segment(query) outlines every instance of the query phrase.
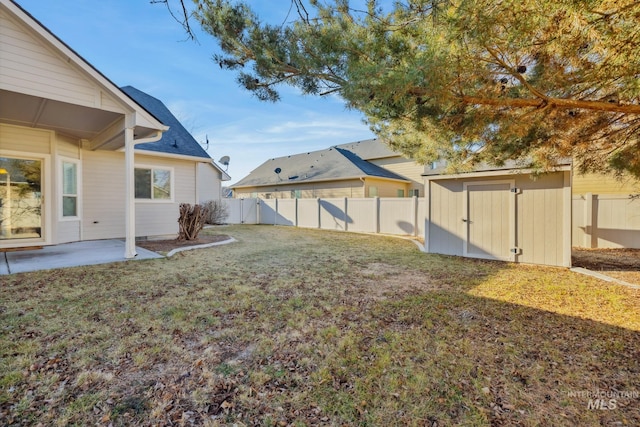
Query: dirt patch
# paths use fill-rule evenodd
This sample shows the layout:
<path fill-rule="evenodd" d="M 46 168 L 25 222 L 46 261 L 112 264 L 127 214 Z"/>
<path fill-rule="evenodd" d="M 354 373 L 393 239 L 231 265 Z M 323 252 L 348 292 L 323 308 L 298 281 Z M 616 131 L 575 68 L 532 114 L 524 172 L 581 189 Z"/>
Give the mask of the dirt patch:
<path fill-rule="evenodd" d="M 194 240 L 179 240 L 175 239 L 161 240 L 144 240 L 135 242 L 137 246 L 156 252 L 168 252 L 174 249 L 213 243 L 228 240 L 230 237 L 226 235 L 202 235 Z"/>
<path fill-rule="evenodd" d="M 581 267 L 597 271 L 640 271 L 640 249 L 574 249 L 572 252 L 572 265 L 575 267 Z"/>
<path fill-rule="evenodd" d="M 371 298 L 378 299 L 387 298 L 391 296 L 398 296 L 409 293 L 422 292 L 432 290 L 443 287 L 434 282 L 428 275 L 383 263 L 371 263 L 358 270 L 359 274 L 363 276 L 365 280 L 362 282 Z"/>
<path fill-rule="evenodd" d="M 572 252 L 572 266 L 585 268 L 594 271 L 601 272 L 607 275 L 627 282 L 640 284 L 640 249 L 632 249 L 623 248 L 619 249 L 574 249 Z"/>

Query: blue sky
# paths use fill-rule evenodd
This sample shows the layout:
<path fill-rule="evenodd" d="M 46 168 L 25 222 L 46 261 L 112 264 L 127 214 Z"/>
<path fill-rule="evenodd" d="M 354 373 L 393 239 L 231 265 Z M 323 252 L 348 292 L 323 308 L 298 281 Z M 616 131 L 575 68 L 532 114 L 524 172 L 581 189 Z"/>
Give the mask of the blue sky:
<path fill-rule="evenodd" d="M 194 23 L 199 43 L 188 40 L 182 28 L 169 14 L 165 6 L 143 0 L 16 0 L 20 5 L 118 86 L 131 85 L 163 101 L 174 114 L 199 142 L 204 143 L 208 134 L 209 154 L 216 161 L 225 154 L 231 157 L 228 172 L 233 179 L 224 185 L 236 182 L 269 158 L 326 148 L 330 146 L 374 137 L 359 112 L 347 110 L 338 97 L 303 97 L 293 88 L 281 87 L 282 100 L 276 104 L 261 102 L 237 85 L 234 73 L 220 69 L 211 59 L 217 48 L 215 41 Z M 249 0 L 260 16 L 271 22 L 282 22 L 286 17 L 290 2 L 286 0 Z"/>

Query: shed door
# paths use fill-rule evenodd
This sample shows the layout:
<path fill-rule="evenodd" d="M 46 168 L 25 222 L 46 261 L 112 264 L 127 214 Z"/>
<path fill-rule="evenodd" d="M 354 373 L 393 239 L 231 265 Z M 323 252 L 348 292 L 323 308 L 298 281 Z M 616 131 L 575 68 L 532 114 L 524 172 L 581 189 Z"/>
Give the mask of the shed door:
<path fill-rule="evenodd" d="M 510 250 L 515 247 L 514 241 L 515 231 L 515 203 L 514 194 L 510 191 L 514 186 L 514 181 L 485 181 L 464 183 L 464 201 L 463 212 L 466 231 L 463 252 L 464 256 L 469 257 L 513 261 L 515 256 Z"/>

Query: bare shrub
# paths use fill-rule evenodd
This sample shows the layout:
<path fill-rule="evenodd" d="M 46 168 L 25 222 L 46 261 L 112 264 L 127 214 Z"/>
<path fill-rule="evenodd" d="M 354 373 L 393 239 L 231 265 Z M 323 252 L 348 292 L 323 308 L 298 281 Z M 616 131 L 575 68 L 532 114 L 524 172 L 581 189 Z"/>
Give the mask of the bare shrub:
<path fill-rule="evenodd" d="M 215 225 L 224 224 L 229 215 L 228 208 L 226 204 L 221 201 L 217 200 L 211 200 L 204 203 L 204 205 L 208 210 L 208 215 L 206 219 L 206 223 Z"/>
<path fill-rule="evenodd" d="M 187 203 L 182 203 L 179 207 L 180 214 L 178 219 L 179 225 L 179 231 L 178 240 L 195 240 L 205 224 L 208 216 L 208 210 L 205 206 L 197 204 L 193 206 Z"/>

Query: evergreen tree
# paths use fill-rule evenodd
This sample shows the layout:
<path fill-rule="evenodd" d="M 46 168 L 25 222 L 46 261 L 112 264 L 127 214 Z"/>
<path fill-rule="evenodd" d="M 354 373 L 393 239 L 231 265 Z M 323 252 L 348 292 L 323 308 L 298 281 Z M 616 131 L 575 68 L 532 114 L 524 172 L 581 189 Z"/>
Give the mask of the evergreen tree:
<path fill-rule="evenodd" d="M 372 129 L 395 149 L 423 163 L 444 157 L 458 171 L 481 161 L 498 164 L 511 159 L 544 169 L 552 167 L 557 158 L 573 157 L 582 171 L 629 173 L 640 177 L 640 2 L 627 0 L 395 0 L 391 8 L 383 8 L 377 0 L 362 0 L 360 9 L 347 0 L 317 1 L 292 0 L 292 11 L 284 22 L 263 23 L 247 3 L 218 0 L 197 0 L 196 16 L 204 29 L 218 40 L 222 53 L 214 57 L 221 68 L 237 71 L 239 83 L 263 101 L 278 101 L 278 85 L 291 85 L 310 95 L 338 94 L 349 107 L 363 111 Z"/>

